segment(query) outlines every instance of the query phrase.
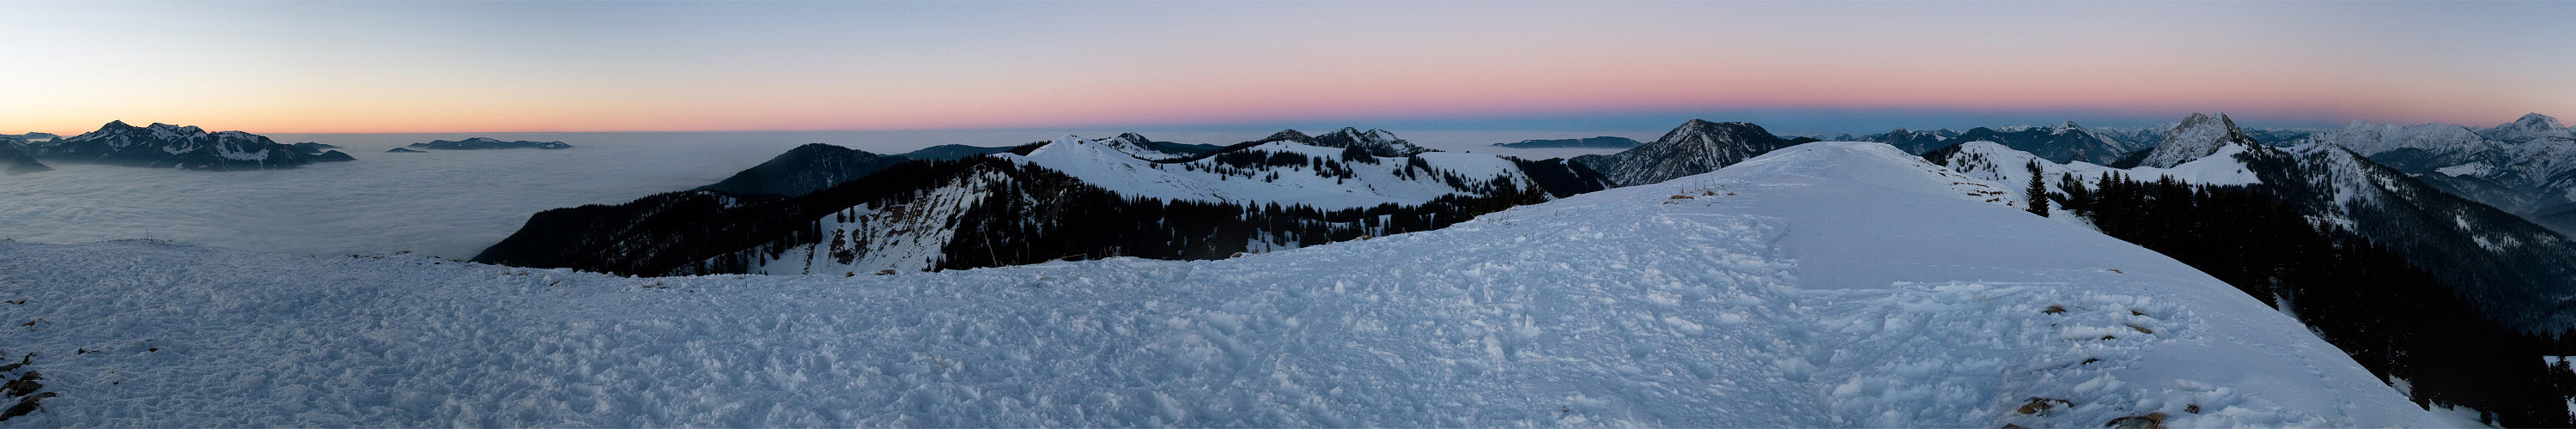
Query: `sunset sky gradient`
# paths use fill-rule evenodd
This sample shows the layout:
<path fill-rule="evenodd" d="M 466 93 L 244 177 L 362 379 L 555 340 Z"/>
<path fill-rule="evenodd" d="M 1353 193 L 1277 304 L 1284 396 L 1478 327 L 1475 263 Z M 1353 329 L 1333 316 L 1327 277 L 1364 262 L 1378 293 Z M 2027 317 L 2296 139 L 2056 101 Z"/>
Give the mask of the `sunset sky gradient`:
<path fill-rule="evenodd" d="M 0 3 L 0 16 L 10 16 L 0 46 L 13 65 L 0 70 L 0 133 L 87 131 L 109 120 L 181 123 L 260 132 L 872 130 L 1063 128 L 1200 128 L 1340 125 L 1459 129 L 1599 129 L 1672 124 L 1690 118 L 1767 121 L 1810 132 L 1865 132 L 1884 128 L 2032 124 L 2074 120 L 2106 125 L 2161 123 L 2194 111 L 2225 111 L 2245 122 L 2281 126 L 2335 126 L 2347 121 L 2492 125 L 2528 112 L 2576 114 L 2576 2 L 2467 3 L 2185 2 L 2178 3 L 1564 2 L 1241 3 L 1227 2 L 360 3 Z"/>

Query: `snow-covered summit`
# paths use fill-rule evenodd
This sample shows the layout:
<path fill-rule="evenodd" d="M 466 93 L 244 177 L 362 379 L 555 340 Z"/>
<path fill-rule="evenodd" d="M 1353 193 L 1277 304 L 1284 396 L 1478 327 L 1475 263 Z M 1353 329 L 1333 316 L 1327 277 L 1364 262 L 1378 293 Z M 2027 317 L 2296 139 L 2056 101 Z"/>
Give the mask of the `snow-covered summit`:
<path fill-rule="evenodd" d="M 2576 139 L 2576 130 L 2572 130 L 2555 118 L 2537 113 L 2529 113 L 2512 122 L 2505 123 L 2479 132 L 2483 138 L 2513 142 L 2523 142 L 2546 138 L 2565 139 Z"/>
<path fill-rule="evenodd" d="M 2147 167 L 2168 168 L 2204 158 L 2232 147 L 2238 150 L 2250 150 L 2262 145 L 2247 135 L 2223 113 L 2213 117 L 2199 113 L 2193 113 L 2168 131 L 2155 148 L 2151 149 L 2137 165 Z"/>
<path fill-rule="evenodd" d="M 2442 425 L 2286 316 L 2185 265 L 2115 239 L 1976 199 L 1954 174 L 1880 144 L 1822 143 L 1785 148 L 1717 172 L 1506 210 L 1449 228 L 1216 261 L 1109 260 L 886 276 L 720 276 L 650 279 L 481 265 L 412 257 L 302 258 L 129 241 L 76 246 L 0 242 L 0 281 L 14 315 L 45 323 L 0 332 L 11 353 L 38 352 L 30 369 L 44 372 L 45 410 L 7 426 L 1267 426 L 2090 427 L 2152 419 L 2168 427 L 2291 426 L 2425 427 Z"/>

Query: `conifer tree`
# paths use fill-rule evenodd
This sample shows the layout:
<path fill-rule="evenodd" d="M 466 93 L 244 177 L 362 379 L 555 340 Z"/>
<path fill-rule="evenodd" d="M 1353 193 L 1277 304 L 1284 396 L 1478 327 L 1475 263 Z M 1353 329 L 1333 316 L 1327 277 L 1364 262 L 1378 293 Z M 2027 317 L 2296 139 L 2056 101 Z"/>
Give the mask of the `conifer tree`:
<path fill-rule="evenodd" d="M 2026 192 L 2026 198 L 2028 202 L 2027 210 L 2042 217 L 2049 217 L 2049 206 L 2048 193 L 2043 178 L 2043 172 L 2038 160 L 2034 159 L 2026 165 L 2031 177 Z"/>

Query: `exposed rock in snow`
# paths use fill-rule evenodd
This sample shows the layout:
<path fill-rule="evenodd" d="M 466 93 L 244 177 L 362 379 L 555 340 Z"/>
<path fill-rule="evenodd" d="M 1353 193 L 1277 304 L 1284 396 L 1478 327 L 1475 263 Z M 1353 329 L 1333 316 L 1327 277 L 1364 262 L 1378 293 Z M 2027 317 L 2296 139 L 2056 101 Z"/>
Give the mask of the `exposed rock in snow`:
<path fill-rule="evenodd" d="M 2289 426 L 2429 427 L 2441 424 L 2286 316 L 2181 263 L 2078 227 L 1987 203 L 1956 186 L 1954 174 L 1880 144 L 1822 143 L 1784 149 L 1711 173 L 1496 212 L 1452 228 L 1215 261 L 1109 260 L 886 276 L 722 276 L 646 279 L 483 265 L 405 256 L 311 259 L 132 241 L 73 246 L 0 242 L 0 290 L 15 316 L 45 324 L 0 332 L 9 352 L 32 351 L 58 397 L 14 426 L 1231 426 L 2100 427 L 2124 417 L 2162 413 L 2168 427 Z M 2034 398 L 2050 399 L 2046 412 L 2019 413 Z"/>

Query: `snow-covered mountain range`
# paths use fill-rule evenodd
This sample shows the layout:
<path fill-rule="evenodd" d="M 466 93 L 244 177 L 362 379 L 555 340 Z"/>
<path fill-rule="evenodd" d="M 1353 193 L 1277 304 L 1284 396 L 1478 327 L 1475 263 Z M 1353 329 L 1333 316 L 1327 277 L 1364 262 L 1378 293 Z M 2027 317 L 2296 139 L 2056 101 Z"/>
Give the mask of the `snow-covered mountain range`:
<path fill-rule="evenodd" d="M 1901 128 L 1885 133 L 1855 136 L 1847 134 L 1821 137 L 1833 141 L 1866 141 L 1887 143 L 1912 153 L 1923 154 L 1972 141 L 1994 142 L 2016 150 L 2033 153 L 2053 162 L 2064 163 L 2081 161 L 2098 165 L 2116 165 L 2125 159 L 2157 146 L 2182 123 L 2174 122 L 2144 126 L 2116 127 L 2087 127 L 2068 121 L 2058 125 L 1979 127 L 1964 132 L 1947 129 L 1920 131 Z M 2286 146 L 2304 143 L 2315 130 L 2240 128 L 2240 132 L 2265 145 Z"/>
<path fill-rule="evenodd" d="M 1973 141 L 1995 142 L 2014 149 L 2037 154 L 2054 162 L 2081 161 L 2104 165 L 2112 164 L 2129 154 L 2152 147 L 2153 140 L 2120 140 L 2069 121 L 2059 125 L 2036 127 L 2005 127 L 2001 130 L 1980 126 L 1961 133 L 1949 130 L 1915 131 L 1899 128 L 1887 133 L 1858 136 L 1842 136 L 1837 140 L 1883 142 L 1912 153 L 1921 154 Z"/>
<path fill-rule="evenodd" d="M 1602 188 L 1604 182 L 1587 170 L 1557 161 L 1530 161 L 1487 155 L 1426 151 L 1382 130 L 1345 129 L 1315 137 L 1291 130 L 1206 153 L 1187 153 L 1134 134 L 1097 139 L 1068 136 L 986 156 L 900 163 L 802 195 L 702 191 L 657 195 L 623 205 L 572 208 L 538 213 L 523 230 L 475 258 L 480 261 L 649 275 L 707 273 L 877 273 L 1013 265 L 1059 259 L 1124 255 L 1182 259 L 1218 258 L 1435 228 L 1503 208 Z M 744 173 L 771 177 L 805 168 L 765 166 Z"/>
<path fill-rule="evenodd" d="M 633 277 L 483 265 L 408 256 L 308 258 L 135 241 L 70 246 L 0 242 L 0 296 L 32 328 L 0 330 L 9 353 L 37 352 L 19 371 L 42 371 L 43 411 L 7 421 L 6 426 L 1353 426 L 2026 427 L 2445 426 L 2291 318 L 2189 266 L 2087 229 L 1986 202 L 1994 187 L 1876 143 L 1817 143 L 1776 150 L 1718 171 L 1502 210 L 1446 228 L 1218 260 L 1164 261 L 1129 258 L 900 275 Z M 1040 161 L 1023 155 L 945 163 L 988 179 Z"/>
<path fill-rule="evenodd" d="M 345 161 L 355 159 L 336 151 L 310 153 L 259 135 L 237 131 L 209 132 L 194 126 L 181 126 L 157 123 L 139 128 L 118 121 L 108 123 L 98 130 L 76 136 L 32 143 L 27 146 L 35 157 L 43 160 L 67 163 L 87 163 L 190 170 L 249 170 L 291 168 L 316 162 Z"/>
<path fill-rule="evenodd" d="M 2483 131 L 2450 124 L 2397 125 L 2355 122 L 2341 130 L 2317 134 L 2312 143 L 2345 148 L 2409 175 L 2436 188 L 2514 213 L 2564 234 L 2576 234 L 2576 137 L 2576 133 L 2551 117 L 2534 113 Z"/>

